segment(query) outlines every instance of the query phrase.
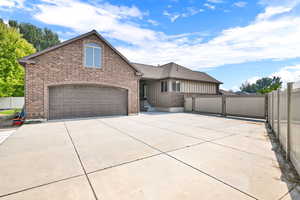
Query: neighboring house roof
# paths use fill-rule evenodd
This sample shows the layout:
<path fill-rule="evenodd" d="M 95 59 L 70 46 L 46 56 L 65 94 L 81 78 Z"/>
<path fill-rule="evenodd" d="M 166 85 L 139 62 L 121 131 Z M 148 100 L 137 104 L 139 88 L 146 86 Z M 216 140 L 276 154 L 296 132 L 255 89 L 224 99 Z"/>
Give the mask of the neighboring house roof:
<path fill-rule="evenodd" d="M 104 38 L 95 30 L 93 30 L 89 32 L 76 37 L 53 46 L 45 49 L 36 53 L 24 57 L 19 60 L 19 63 L 22 64 L 30 63 L 34 63 L 35 62 L 29 59 L 31 59 L 46 53 L 54 50 L 61 47 L 66 45 L 83 38 L 87 37 L 91 35 L 95 35 L 102 41 L 107 45 L 116 53 L 129 65 L 137 72 L 140 72 L 131 62 L 116 49 Z"/>
<path fill-rule="evenodd" d="M 204 72 L 193 71 L 187 68 L 177 64 L 173 62 L 160 66 L 147 65 L 138 63 L 132 63 L 135 67 L 139 69 L 143 74 L 143 78 L 148 79 L 159 79 L 174 78 L 181 79 L 198 81 L 215 83 L 219 84 L 223 83 L 219 81 Z"/>
<path fill-rule="evenodd" d="M 223 90 L 224 89 L 220 89 L 219 92 L 224 95 L 237 95 L 235 92 Z"/>
<path fill-rule="evenodd" d="M 235 93 L 235 94 L 240 95 L 255 95 L 259 93 L 251 93 L 242 91 L 238 91 L 236 92 Z"/>

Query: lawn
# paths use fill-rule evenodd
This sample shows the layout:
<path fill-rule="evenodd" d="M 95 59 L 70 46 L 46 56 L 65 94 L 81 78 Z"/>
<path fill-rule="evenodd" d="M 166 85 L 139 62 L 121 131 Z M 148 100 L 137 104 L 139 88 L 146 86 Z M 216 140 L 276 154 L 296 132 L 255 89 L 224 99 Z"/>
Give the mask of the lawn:
<path fill-rule="evenodd" d="M 21 111 L 21 109 L 15 109 L 11 110 L 4 110 L 0 111 L 0 114 L 3 115 L 11 115 Z"/>

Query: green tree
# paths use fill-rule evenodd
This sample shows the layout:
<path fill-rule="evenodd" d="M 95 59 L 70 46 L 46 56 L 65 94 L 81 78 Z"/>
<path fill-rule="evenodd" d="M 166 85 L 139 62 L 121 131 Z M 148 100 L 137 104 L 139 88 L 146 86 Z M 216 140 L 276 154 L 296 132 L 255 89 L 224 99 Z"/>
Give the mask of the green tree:
<path fill-rule="evenodd" d="M 271 78 L 267 77 L 265 77 L 256 81 L 255 83 L 251 84 L 247 82 L 243 83 L 240 88 L 240 89 L 242 92 L 253 93 L 259 93 L 263 94 L 268 93 L 281 87 L 282 83 L 281 78 L 279 77 L 275 77 Z"/>
<path fill-rule="evenodd" d="M 24 70 L 22 66 L 18 63 L 18 59 L 28 55 L 34 53 L 35 51 L 34 47 L 24 39 L 23 40 L 22 36 L 16 28 L 9 27 L 9 26 L 3 23 L 0 23 L 0 97 L 15 96 L 24 96 Z"/>
<path fill-rule="evenodd" d="M 18 28 L 18 24 L 17 21 L 13 20 L 9 20 L 8 23 L 10 27 Z"/>
<path fill-rule="evenodd" d="M 8 24 L 11 27 L 17 28 L 23 36 L 29 43 L 33 44 L 37 51 L 41 51 L 42 50 L 60 43 L 60 41 L 58 35 L 49 29 L 46 28 L 42 29 L 33 25 L 29 23 L 18 23 L 17 21 L 13 20 L 9 20 Z"/>

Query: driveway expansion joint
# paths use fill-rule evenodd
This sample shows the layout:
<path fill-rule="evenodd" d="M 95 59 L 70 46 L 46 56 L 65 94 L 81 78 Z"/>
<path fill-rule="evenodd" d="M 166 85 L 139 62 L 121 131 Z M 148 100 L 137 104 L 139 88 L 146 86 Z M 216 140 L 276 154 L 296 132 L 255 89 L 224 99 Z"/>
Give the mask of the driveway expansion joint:
<path fill-rule="evenodd" d="M 184 134 L 167 128 L 164 128 L 156 126 L 150 125 L 149 123 L 143 122 L 139 122 L 135 120 L 131 119 L 130 120 L 135 122 L 136 123 L 141 123 L 147 126 L 151 127 L 156 128 L 170 132 L 173 132 L 171 133 L 183 136 L 188 137 L 199 140 L 207 141 L 206 139 L 202 138 L 200 138 Z"/>
<path fill-rule="evenodd" d="M 288 190 L 285 194 L 278 199 L 278 200 L 282 200 L 283 199 L 295 189 L 296 189 L 297 184 L 296 186 L 296 184 Z"/>
<path fill-rule="evenodd" d="M 0 198 L 1 198 L 12 195 L 27 191 L 38 188 L 52 184 L 68 180 L 75 178 L 77 178 L 85 175 L 83 174 L 79 175 L 73 176 L 67 178 L 61 179 L 46 183 L 31 187 L 23 189 L 13 192 L 1 195 L 0 194 Z"/>
<path fill-rule="evenodd" d="M 95 200 L 99 200 L 98 199 L 97 195 L 92 185 L 87 173 L 85 169 L 82 161 L 79 154 L 74 142 L 69 131 L 67 126 L 65 122 L 64 121 L 64 125 L 70 140 L 72 144 L 76 154 L 78 158 L 83 171 L 84 171 L 85 176 L 93 193 Z"/>
<path fill-rule="evenodd" d="M 237 151 L 245 153 L 256 156 L 269 160 L 275 161 L 277 161 L 272 158 L 267 157 L 262 155 L 259 155 L 259 154 L 246 151 L 242 150 L 238 148 L 233 147 L 228 145 L 221 144 L 211 141 L 213 142 L 209 142 L 215 145 L 222 146 L 222 147 L 231 149 Z"/>
<path fill-rule="evenodd" d="M 151 125 L 150 124 L 145 122 L 141 122 L 141 123 L 151 127 L 157 128 L 159 129 L 168 131 L 174 133 L 178 135 L 180 135 L 188 137 L 199 140 L 203 140 L 203 144 L 205 142 L 210 142 L 222 139 L 233 136 L 240 135 L 236 133 L 232 133 L 212 129 L 206 128 L 204 128 L 204 129 L 216 131 L 228 134 L 229 134 L 231 135 L 224 136 L 222 137 L 209 140 L 208 140 L 204 138 L 200 138 L 185 134 L 181 132 L 169 129 Z M 130 119 L 131 120 L 137 123 L 139 123 L 136 120 Z"/>
<path fill-rule="evenodd" d="M 155 157 L 164 154 L 162 153 L 156 153 L 158 154 L 154 154 L 149 156 L 144 157 L 129 161 L 114 165 L 99 169 L 91 171 L 92 172 L 87 172 L 87 174 L 91 174 L 102 171 L 117 167 L 125 165 L 136 162 L 143 160 L 145 160 L 149 158 Z"/>

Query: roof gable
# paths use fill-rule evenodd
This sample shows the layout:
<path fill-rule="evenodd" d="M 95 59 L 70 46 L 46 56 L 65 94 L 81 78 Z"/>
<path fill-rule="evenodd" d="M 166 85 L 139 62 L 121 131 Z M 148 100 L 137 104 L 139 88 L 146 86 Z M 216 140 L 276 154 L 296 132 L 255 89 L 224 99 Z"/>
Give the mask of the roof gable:
<path fill-rule="evenodd" d="M 19 60 L 19 63 L 23 65 L 23 64 L 30 63 L 34 63 L 34 61 L 30 59 L 32 59 L 39 56 L 47 53 L 54 50 L 69 44 L 76 41 L 87 37 L 93 35 L 95 35 L 103 42 L 109 47 L 116 53 L 131 67 L 137 72 L 140 73 L 137 75 L 141 75 L 140 71 L 123 55 L 116 49 L 104 38 L 95 30 L 93 30 L 89 32 L 76 37 L 69 40 L 63 42 L 59 44 L 45 49 L 36 53 L 24 57 Z"/>

